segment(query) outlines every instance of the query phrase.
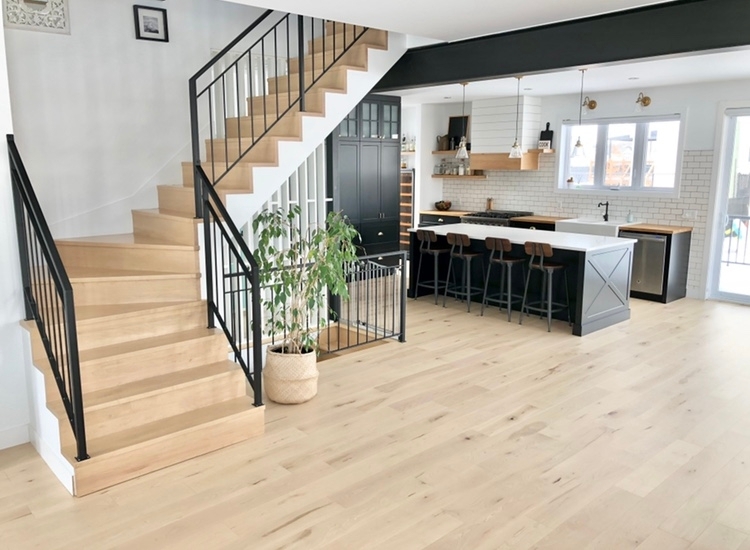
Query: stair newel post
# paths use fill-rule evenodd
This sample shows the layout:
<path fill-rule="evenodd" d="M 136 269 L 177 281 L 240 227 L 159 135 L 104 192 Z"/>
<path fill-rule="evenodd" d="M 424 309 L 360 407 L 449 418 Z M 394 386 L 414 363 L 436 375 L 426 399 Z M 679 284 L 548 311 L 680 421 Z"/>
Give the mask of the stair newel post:
<path fill-rule="evenodd" d="M 25 214 L 20 193 L 16 179 L 16 174 L 14 170 L 12 156 L 9 155 L 12 184 L 12 189 L 14 205 L 21 273 L 24 292 L 24 297 L 25 319 L 29 320 L 33 319 L 33 314 L 29 297 L 31 294 L 31 288 L 28 253 L 28 237 L 25 224 Z M 12 142 L 13 136 L 9 135 L 7 140 Z"/>
<path fill-rule="evenodd" d="M 189 79 L 189 90 L 191 135 L 193 170 L 196 219 L 203 216 L 202 186 L 199 178 L 198 169 L 201 163 L 200 154 L 200 147 L 197 87 L 196 77 Z"/>
<path fill-rule="evenodd" d="M 67 353 L 67 360 L 69 369 L 70 397 L 73 413 L 73 425 L 75 433 L 77 452 L 76 460 L 80 462 L 89 458 L 86 441 L 84 411 L 77 336 L 75 329 L 70 328 L 76 326 L 73 291 L 68 283 L 62 292 L 63 302 L 63 313 Z"/>
<path fill-rule="evenodd" d="M 299 72 L 299 105 L 301 113 L 305 111 L 305 78 L 304 80 L 305 70 L 304 31 L 304 18 L 302 15 L 298 15 L 298 56 L 299 64 L 298 68 Z"/>

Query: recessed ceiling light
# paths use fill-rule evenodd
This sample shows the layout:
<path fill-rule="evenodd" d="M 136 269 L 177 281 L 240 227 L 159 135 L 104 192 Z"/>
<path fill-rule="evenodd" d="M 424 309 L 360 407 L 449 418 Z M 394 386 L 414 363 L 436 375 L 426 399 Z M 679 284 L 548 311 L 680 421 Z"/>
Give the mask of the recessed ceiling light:
<path fill-rule="evenodd" d="M 636 80 L 639 80 L 639 77 L 630 77 L 627 79 L 632 81 Z"/>

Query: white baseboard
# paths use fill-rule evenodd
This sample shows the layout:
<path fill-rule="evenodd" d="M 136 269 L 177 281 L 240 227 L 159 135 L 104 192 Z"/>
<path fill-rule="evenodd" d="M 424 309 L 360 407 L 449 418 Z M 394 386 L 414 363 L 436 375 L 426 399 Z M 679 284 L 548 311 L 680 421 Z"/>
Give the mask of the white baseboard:
<path fill-rule="evenodd" d="M 29 436 L 30 426 L 26 424 L 18 426 L 1 430 L 0 431 L 0 450 L 20 445 L 30 441 L 30 434 Z"/>

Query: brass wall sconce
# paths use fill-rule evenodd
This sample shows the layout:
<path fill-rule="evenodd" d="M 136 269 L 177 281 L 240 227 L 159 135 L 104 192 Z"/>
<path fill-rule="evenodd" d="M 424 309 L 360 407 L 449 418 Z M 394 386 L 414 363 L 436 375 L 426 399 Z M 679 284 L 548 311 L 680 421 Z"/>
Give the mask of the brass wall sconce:
<path fill-rule="evenodd" d="M 598 104 L 596 100 L 590 99 L 587 95 L 582 102 L 582 107 L 583 107 L 589 110 L 595 110 Z"/>
<path fill-rule="evenodd" d="M 640 92 L 635 102 L 636 104 L 636 108 L 639 112 L 643 108 L 648 107 L 651 103 L 651 99 L 649 96 L 645 96 L 642 91 Z"/>

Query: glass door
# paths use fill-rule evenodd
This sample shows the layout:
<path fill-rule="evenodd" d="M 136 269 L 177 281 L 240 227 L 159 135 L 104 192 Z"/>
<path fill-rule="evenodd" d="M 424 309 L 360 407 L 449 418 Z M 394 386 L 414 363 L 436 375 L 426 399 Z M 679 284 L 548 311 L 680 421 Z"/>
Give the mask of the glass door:
<path fill-rule="evenodd" d="M 750 242 L 748 231 L 750 220 L 750 109 L 732 109 L 726 111 L 724 145 L 721 161 L 722 167 L 718 190 L 721 203 L 721 214 L 718 221 L 720 226 L 714 246 L 715 250 L 713 272 L 712 297 L 750 304 Z"/>

